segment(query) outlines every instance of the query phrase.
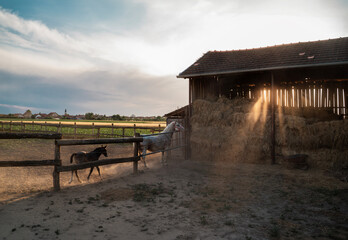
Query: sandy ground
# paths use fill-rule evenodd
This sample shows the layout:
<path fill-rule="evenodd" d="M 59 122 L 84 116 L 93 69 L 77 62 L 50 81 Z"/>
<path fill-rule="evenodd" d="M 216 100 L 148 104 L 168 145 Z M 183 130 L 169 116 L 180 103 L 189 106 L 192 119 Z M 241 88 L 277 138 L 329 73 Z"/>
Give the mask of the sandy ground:
<path fill-rule="evenodd" d="M 1 198 L 0 209 L 0 238 L 5 239 L 347 239 L 348 233 L 348 188 L 347 183 L 342 182 L 319 170 L 290 170 L 278 165 L 242 164 L 230 164 L 184 160 L 176 152 L 166 168 L 160 165 L 160 157 L 153 155 L 148 161 L 149 169 L 144 169 L 140 163 L 140 174 L 132 175 L 132 168 L 130 164 L 121 164 L 101 168 L 103 180 L 93 173 L 90 183 L 86 183 L 87 169 L 79 174 L 84 181 L 81 185 L 75 180 L 71 186 L 67 183 L 70 177 L 69 173 L 62 174 L 61 180 L 62 188 L 60 192 L 52 192 L 52 168 L 6 168 L 0 169 L 1 184 L 0 189 Z M 32 152 L 17 150 L 12 158 L 29 158 L 53 156 L 53 144 L 31 140 L 25 149 L 32 148 Z M 9 146 L 0 141 L 0 160 L 8 159 L 8 153 L 23 143 L 19 140 Z M 109 145 L 110 157 L 117 155 L 128 155 L 132 149 L 125 145 L 118 148 L 114 145 Z M 62 157 L 66 165 L 71 152 L 78 149 L 74 148 L 62 148 Z M 80 150 L 85 150 L 86 146 L 79 146 Z"/>

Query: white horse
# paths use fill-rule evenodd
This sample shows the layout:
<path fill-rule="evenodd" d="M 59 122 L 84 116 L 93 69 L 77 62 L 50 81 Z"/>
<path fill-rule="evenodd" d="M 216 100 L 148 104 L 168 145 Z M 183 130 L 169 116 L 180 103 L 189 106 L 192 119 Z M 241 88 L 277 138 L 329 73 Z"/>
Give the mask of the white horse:
<path fill-rule="evenodd" d="M 140 143 L 140 147 L 139 151 L 142 156 L 143 162 L 146 169 L 146 166 L 147 168 L 145 159 L 147 150 L 154 152 L 157 151 L 162 151 L 162 159 L 161 161 L 163 165 L 167 165 L 167 159 L 164 160 L 164 151 L 168 149 L 170 147 L 171 141 L 174 131 L 179 132 L 177 131 L 184 130 L 184 128 L 182 125 L 175 121 L 173 121 L 160 133 L 156 135 L 147 136 L 143 136 L 143 142 Z"/>

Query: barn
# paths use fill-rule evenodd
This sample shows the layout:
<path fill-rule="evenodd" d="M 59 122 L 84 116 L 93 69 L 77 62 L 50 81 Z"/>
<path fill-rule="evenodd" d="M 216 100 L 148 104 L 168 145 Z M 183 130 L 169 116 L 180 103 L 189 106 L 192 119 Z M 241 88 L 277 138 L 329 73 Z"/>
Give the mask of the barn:
<path fill-rule="evenodd" d="M 342 166 L 348 162 L 348 153 L 346 149 L 348 145 L 347 127 L 348 75 L 348 37 L 334 39 L 279 45 L 252 49 L 225 51 L 209 51 L 176 77 L 189 80 L 189 107 L 188 114 L 191 120 L 191 134 L 192 154 L 228 159 L 240 158 L 252 152 L 256 155 L 275 163 L 277 157 L 283 157 L 290 154 L 307 154 L 314 165 L 318 165 L 319 160 L 315 160 L 318 151 L 332 156 L 328 160 L 322 159 L 324 167 L 335 165 L 338 161 Z M 242 144 L 243 145 L 233 150 L 230 149 Z M 333 155 L 340 159 L 333 159 Z"/>

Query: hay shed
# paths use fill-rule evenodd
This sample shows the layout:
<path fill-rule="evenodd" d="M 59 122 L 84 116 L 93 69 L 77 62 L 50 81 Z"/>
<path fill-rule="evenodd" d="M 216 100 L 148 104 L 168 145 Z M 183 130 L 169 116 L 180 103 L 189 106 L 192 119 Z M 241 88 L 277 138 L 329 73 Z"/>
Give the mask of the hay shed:
<path fill-rule="evenodd" d="M 223 113 L 219 115 L 219 119 L 225 121 L 230 116 L 225 112 L 235 110 L 234 114 L 244 107 L 239 105 L 240 100 L 233 102 L 236 98 L 251 102 L 259 100 L 268 103 L 266 111 L 269 128 L 264 134 L 268 134 L 271 160 L 275 162 L 276 151 L 275 146 L 279 146 L 278 134 L 285 127 L 278 123 L 281 111 L 285 116 L 297 117 L 302 119 L 319 119 L 323 121 L 341 121 L 341 128 L 335 129 L 342 132 L 346 127 L 348 92 L 348 37 L 334 39 L 295 43 L 252 49 L 225 51 L 209 51 L 176 77 L 189 80 L 189 107 L 188 114 L 192 124 L 192 118 L 199 125 L 204 119 L 198 117 L 200 111 L 211 111 L 210 117 L 216 114 L 216 109 L 223 105 Z M 345 135 L 342 140 L 344 144 L 348 141 Z M 212 107 L 205 101 L 215 102 Z M 299 139 L 299 144 L 303 144 L 304 139 Z M 191 135 L 194 135 L 194 129 L 191 127 Z M 314 121 L 304 123 L 306 126 Z M 227 99 L 233 101 L 227 103 Z M 238 104 L 239 108 L 234 109 Z M 226 100 L 216 100 L 222 98 Z M 252 104 L 248 109 L 252 109 Z M 223 124 L 232 124 L 227 122 Z"/>

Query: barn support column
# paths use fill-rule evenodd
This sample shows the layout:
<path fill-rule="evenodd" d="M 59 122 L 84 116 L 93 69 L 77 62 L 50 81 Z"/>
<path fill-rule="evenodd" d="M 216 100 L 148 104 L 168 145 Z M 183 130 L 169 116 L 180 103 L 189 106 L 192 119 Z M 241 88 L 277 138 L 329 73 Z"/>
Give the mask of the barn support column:
<path fill-rule="evenodd" d="M 185 125 L 186 129 L 184 135 L 185 133 L 185 146 L 186 144 L 185 151 L 185 160 L 190 159 L 191 157 L 191 147 L 190 142 L 191 130 L 190 119 L 192 115 L 192 105 L 194 98 L 194 93 L 193 95 L 194 87 L 194 82 L 192 78 L 190 78 L 189 81 L 189 104 L 187 109 L 185 109 Z"/>
<path fill-rule="evenodd" d="M 275 126 L 275 100 L 276 102 L 275 94 L 274 79 L 274 75 L 272 71 L 271 73 L 271 164 L 275 164 Z"/>

